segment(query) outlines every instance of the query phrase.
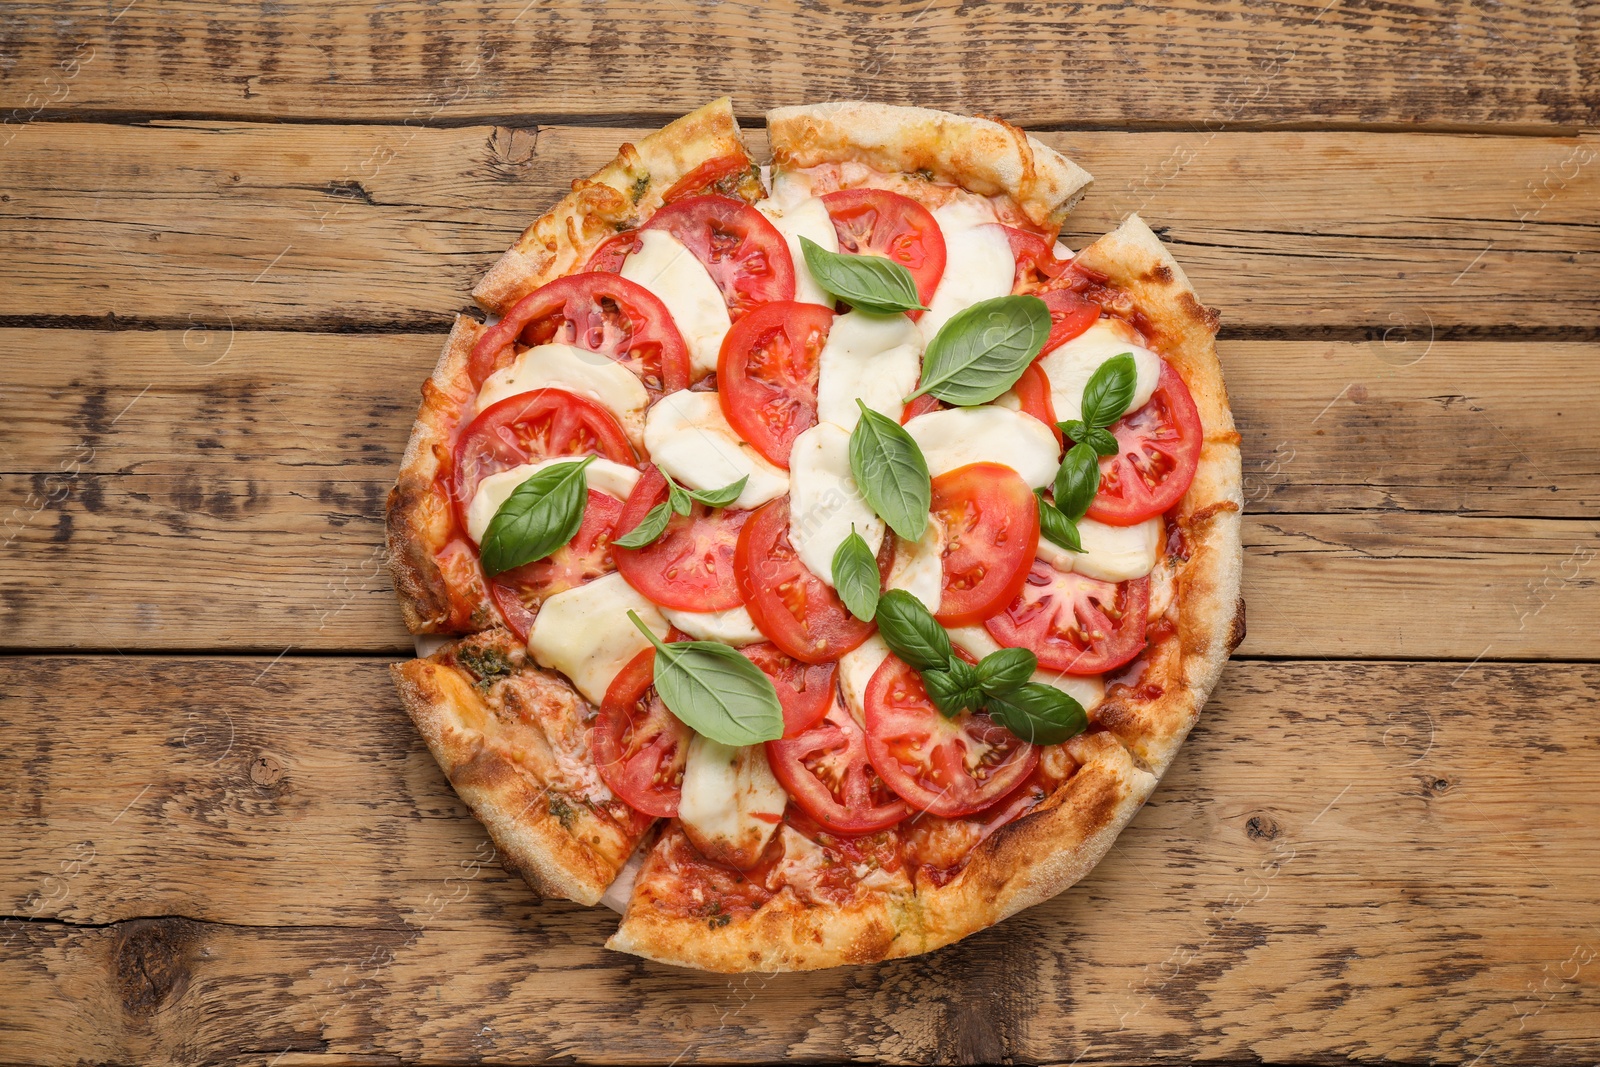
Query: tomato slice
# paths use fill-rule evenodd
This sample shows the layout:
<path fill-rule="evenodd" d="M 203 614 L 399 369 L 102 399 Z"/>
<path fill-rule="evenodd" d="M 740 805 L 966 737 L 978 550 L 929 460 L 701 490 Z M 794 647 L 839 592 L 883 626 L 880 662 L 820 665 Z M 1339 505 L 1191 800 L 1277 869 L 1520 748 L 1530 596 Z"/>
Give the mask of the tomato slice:
<path fill-rule="evenodd" d="M 913 275 L 921 304 L 928 305 L 946 268 L 946 247 L 942 232 L 933 216 L 924 206 L 905 196 L 885 190 L 868 188 L 850 188 L 826 194 L 822 199 L 833 221 L 841 252 L 883 255 L 903 266 Z"/>
<path fill-rule="evenodd" d="M 984 621 L 988 631 L 1002 646 L 1026 648 L 1034 652 L 1042 669 L 1078 675 L 1096 675 L 1128 663 L 1145 648 L 1150 585 L 1148 576 L 1116 584 L 1060 571 L 1042 559 L 1035 560 L 1019 595 L 1004 610 Z"/>
<path fill-rule="evenodd" d="M 665 305 L 645 288 L 616 274 L 591 271 L 562 277 L 543 286 L 518 301 L 499 323 L 487 330 L 472 349 L 468 370 L 474 385 L 480 386 L 491 373 L 510 364 L 515 356 L 515 342 L 526 344 L 565 343 L 594 351 L 622 364 L 638 375 L 648 388 L 658 393 L 688 388 L 690 355 Z"/>
<path fill-rule="evenodd" d="M 642 228 L 666 230 L 684 244 L 705 266 L 722 293 L 734 322 L 761 304 L 795 299 L 795 273 L 786 240 L 766 217 L 743 201 L 720 195 L 702 195 L 676 200 L 657 211 Z"/>
<path fill-rule="evenodd" d="M 647 649 L 634 658 L 611 682 L 595 721 L 593 740 L 597 770 L 608 787 L 633 809 L 649 815 L 670 819 L 678 814 L 683 773 L 692 731 L 672 714 L 656 692 L 653 683 L 654 649 Z"/>
<path fill-rule="evenodd" d="M 809 664 L 793 659 L 769 641 L 744 647 L 740 651 L 760 668 L 773 682 L 783 709 L 784 737 L 793 737 L 809 728 L 822 718 L 834 696 L 837 671 L 837 663 Z"/>
<path fill-rule="evenodd" d="M 1059 449 L 1064 443 L 1064 437 L 1057 425 L 1049 381 L 1042 368 L 1035 362 L 1026 368 L 1013 386 L 1013 391 L 1019 400 L 1022 411 L 1040 420 L 1051 430 Z"/>
<path fill-rule="evenodd" d="M 1031 293 L 1060 274 L 1068 261 L 1058 259 L 1055 254 L 1053 243 L 1047 240 L 1043 236 L 1009 226 L 1003 226 L 1015 261 L 1014 294 Z"/>
<path fill-rule="evenodd" d="M 636 549 L 613 547 L 612 551 L 618 571 L 632 587 L 656 604 L 675 610 L 709 612 L 737 608 L 741 602 L 733 565 L 736 546 L 751 511 L 715 509 L 696 503 L 688 516 L 673 514 L 663 534 L 647 546 Z M 654 466 L 647 466 L 625 504 L 617 523 L 618 537 L 634 529 L 653 507 L 668 500 L 667 479 Z"/>
<path fill-rule="evenodd" d="M 1101 306 L 1069 290 L 1051 290 L 1040 295 L 1051 315 L 1051 330 L 1038 358 L 1083 333 L 1098 320 L 1102 312 Z"/>
<path fill-rule="evenodd" d="M 866 747 L 870 760 L 888 786 L 914 808 L 945 817 L 956 817 L 983 810 L 1007 794 L 1031 773 L 1038 759 L 1037 749 L 992 722 L 986 714 L 963 713 L 948 719 L 931 702 L 916 671 L 891 654 L 873 675 L 865 693 Z"/>
<path fill-rule="evenodd" d="M 627 256 L 639 248 L 638 230 L 632 229 L 616 234 L 603 240 L 591 254 L 584 268 L 585 272 L 619 273 Z"/>
<path fill-rule="evenodd" d="M 789 503 L 787 495 L 754 510 L 739 537 L 734 565 L 740 594 L 758 629 L 783 651 L 807 664 L 831 662 L 864 642 L 874 629 L 873 624 L 862 622 L 849 613 L 835 591 L 810 572 L 800 560 L 788 537 Z"/>
<path fill-rule="evenodd" d="M 718 390 L 723 413 L 735 430 L 768 460 L 787 469 L 793 439 L 816 423 L 819 358 L 832 324 L 833 310 L 819 305 L 784 301 L 765 305 L 736 321 L 723 341 L 718 363 Z"/>
<path fill-rule="evenodd" d="M 742 153 L 734 153 L 704 161 L 686 174 L 664 193 L 662 198 L 664 203 L 670 203 L 688 196 L 716 192 L 732 193 L 739 182 L 752 173 L 754 167 L 749 157 Z"/>
<path fill-rule="evenodd" d="M 577 587 L 615 570 L 609 541 L 617 534 L 615 528 L 624 504 L 611 495 L 590 489 L 582 525 L 571 541 L 546 557 L 502 573 L 490 580 L 490 592 L 508 627 L 525 643 L 541 603 L 557 593 Z"/>
<path fill-rule="evenodd" d="M 594 400 L 559 389 L 545 388 L 514 395 L 485 408 L 466 428 L 457 441 L 452 460 L 451 491 L 461 529 L 467 529 L 466 511 L 480 482 L 486 477 L 517 466 L 556 457 L 595 454 L 632 467 L 638 462 L 624 432 L 610 411 Z"/>
<path fill-rule="evenodd" d="M 1100 459 L 1101 485 L 1087 512 L 1088 517 L 1114 526 L 1132 525 L 1168 511 L 1183 497 L 1194 479 L 1203 443 L 1203 430 L 1194 401 L 1180 374 L 1164 360 L 1155 392 L 1144 406 L 1120 419 L 1110 430 L 1119 442 L 1118 454 Z"/>
<path fill-rule="evenodd" d="M 902 425 L 919 415 L 942 409 L 946 406 L 929 392 L 915 398 L 905 406 L 900 421 Z"/>
<path fill-rule="evenodd" d="M 1027 483 L 1011 468 L 995 463 L 975 463 L 950 471 L 932 480 L 932 516 L 943 528 L 945 542 L 942 559 L 943 589 L 936 618 L 947 627 L 975 624 L 1011 602 L 1020 590 L 1037 553 L 1039 533 L 1038 503 Z"/>
<path fill-rule="evenodd" d="M 862 834 L 882 830 L 903 820 L 911 810 L 884 782 L 868 756 L 865 733 L 837 697 L 832 698 L 821 721 L 797 736 L 765 743 L 770 767 L 796 805 L 825 829 L 841 834 Z"/>

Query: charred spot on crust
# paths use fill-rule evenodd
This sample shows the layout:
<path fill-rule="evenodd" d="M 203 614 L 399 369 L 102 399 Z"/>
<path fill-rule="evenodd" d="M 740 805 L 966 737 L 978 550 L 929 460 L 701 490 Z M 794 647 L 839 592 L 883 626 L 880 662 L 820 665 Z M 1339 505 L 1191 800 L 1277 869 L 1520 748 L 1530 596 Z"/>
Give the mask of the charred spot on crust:
<path fill-rule="evenodd" d="M 1238 600 L 1236 612 L 1230 627 L 1228 638 L 1228 649 L 1230 653 L 1242 643 L 1246 636 L 1246 604 L 1242 595 Z"/>
<path fill-rule="evenodd" d="M 1192 292 L 1186 290 L 1177 294 L 1179 309 L 1184 316 L 1213 334 L 1218 330 L 1220 322 L 1220 314 L 1218 310 L 1201 304 Z"/>
<path fill-rule="evenodd" d="M 1174 278 L 1174 274 L 1170 267 L 1163 263 L 1158 263 L 1151 271 L 1149 275 L 1151 279 L 1160 284 L 1164 285 L 1172 282 Z"/>

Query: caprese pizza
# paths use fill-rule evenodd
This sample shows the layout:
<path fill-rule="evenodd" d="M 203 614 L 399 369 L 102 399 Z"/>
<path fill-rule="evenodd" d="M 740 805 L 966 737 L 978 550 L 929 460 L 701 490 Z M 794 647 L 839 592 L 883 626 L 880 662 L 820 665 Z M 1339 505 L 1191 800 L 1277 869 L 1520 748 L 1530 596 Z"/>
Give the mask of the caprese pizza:
<path fill-rule="evenodd" d="M 779 109 L 768 114 L 769 165 L 748 154 L 727 100 L 718 100 L 630 146 L 534 223 L 474 290 L 491 324 L 460 317 L 430 380 L 387 514 L 391 568 L 409 629 L 455 640 L 394 670 L 404 704 L 457 791 L 487 828 L 506 863 L 543 895 L 626 906 L 610 947 L 675 964 L 723 971 L 808 969 L 929 952 L 1064 890 L 1096 864 L 1168 766 L 1242 633 L 1239 453 L 1214 344 L 1217 318 L 1138 216 L 1075 254 L 1056 235 L 1090 176 L 1056 152 L 1007 124 L 928 110 L 853 103 Z"/>

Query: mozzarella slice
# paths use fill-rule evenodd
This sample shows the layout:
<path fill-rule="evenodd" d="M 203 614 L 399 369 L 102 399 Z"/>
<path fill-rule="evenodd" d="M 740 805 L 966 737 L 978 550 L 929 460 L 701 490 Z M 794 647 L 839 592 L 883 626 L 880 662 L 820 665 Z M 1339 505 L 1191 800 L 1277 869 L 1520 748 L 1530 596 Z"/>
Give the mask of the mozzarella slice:
<path fill-rule="evenodd" d="M 651 631 L 664 640 L 669 626 L 654 605 L 615 572 L 547 598 L 541 606 L 529 635 L 528 649 L 540 666 L 561 671 L 591 703 L 599 705 L 616 674 L 651 644 L 626 615 L 631 609 Z"/>
<path fill-rule="evenodd" d="M 748 475 L 746 486 L 731 506 L 743 509 L 752 508 L 783 495 L 789 489 L 789 476 L 741 440 L 725 418 L 716 392 L 693 392 L 686 390 L 664 395 L 647 414 L 643 440 L 652 460 L 681 484 L 697 490 L 719 489 Z"/>
<path fill-rule="evenodd" d="M 796 282 L 795 301 L 833 306 L 834 300 L 813 278 L 806 262 L 800 238 L 805 236 L 828 252 L 838 252 L 837 234 L 823 201 L 816 198 L 806 197 L 787 204 L 779 200 L 775 189 L 774 196 L 755 205 L 785 237 L 793 263 Z"/>
<path fill-rule="evenodd" d="M 1045 354 L 1039 362 L 1050 384 L 1052 403 L 1056 417 L 1060 422 L 1081 419 L 1083 391 L 1091 376 L 1104 362 L 1122 353 L 1131 353 L 1135 362 L 1136 374 L 1135 390 L 1128 411 L 1135 411 L 1148 401 L 1156 388 L 1161 368 L 1161 358 L 1152 351 L 1137 344 L 1133 328 L 1119 318 L 1101 318 L 1082 334 Z"/>
<path fill-rule="evenodd" d="M 1041 537 L 1037 555 L 1062 572 L 1074 571 L 1089 577 L 1111 582 L 1120 582 L 1148 575 L 1156 564 L 1165 532 L 1163 520 L 1158 516 L 1144 522 L 1125 527 L 1111 526 L 1086 517 L 1078 521 L 1077 528 L 1084 553 L 1075 553 Z"/>
<path fill-rule="evenodd" d="M 496 512 L 523 482 L 548 466 L 573 461 L 581 457 L 566 456 L 553 458 L 531 464 L 524 464 L 486 477 L 478 484 L 467 510 L 468 535 L 476 543 L 480 543 Z M 640 476 L 638 470 L 598 456 L 584 471 L 588 487 L 625 501 Z"/>
<path fill-rule="evenodd" d="M 897 536 L 895 556 L 887 582 L 888 588 L 908 591 L 932 612 L 938 612 L 942 596 L 943 579 L 942 556 L 945 540 L 944 531 L 939 522 L 930 520 L 921 539 L 917 541 L 909 541 Z"/>
<path fill-rule="evenodd" d="M 596 400 L 615 416 L 633 442 L 638 443 L 642 435 L 644 415 L 650 396 L 641 381 L 622 365 L 601 354 L 567 344 L 546 344 L 533 347 L 520 354 L 511 365 L 493 373 L 484 382 L 477 400 L 478 412 L 510 396 L 540 388 L 555 387 Z"/>
<path fill-rule="evenodd" d="M 1032 675 L 1031 681 L 1056 687 L 1074 698 L 1088 711 L 1099 705 L 1104 699 L 1104 680 L 1099 676 L 1077 676 L 1040 670 Z M 954 644 L 978 660 L 1002 647 L 982 625 L 950 628 L 947 632 Z"/>
<path fill-rule="evenodd" d="M 1059 466 L 1060 453 L 1053 434 L 1045 424 L 1031 416 L 1002 407 L 982 406 L 933 411 L 917 416 L 906 423 L 905 428 L 921 448 L 932 476 L 936 476 L 976 462 L 995 462 L 1012 468 L 1033 488 L 1043 487 L 1052 481 Z"/>
<path fill-rule="evenodd" d="M 790 541 L 805 567 L 829 586 L 833 586 L 832 563 L 834 553 L 854 528 L 875 555 L 880 548 L 886 527 L 861 496 L 852 475 L 849 460 L 849 433 L 833 423 L 821 422 L 800 434 L 793 443 L 790 458 Z"/>
<path fill-rule="evenodd" d="M 756 626 L 746 607 L 738 607 L 716 612 L 691 612 L 662 608 L 660 610 L 665 619 L 677 628 L 695 639 L 721 642 L 736 647 L 762 642 L 767 639 Z"/>
<path fill-rule="evenodd" d="M 731 747 L 697 734 L 689 742 L 683 776 L 678 818 L 691 842 L 708 858 L 743 870 L 754 866 L 781 822 L 788 796 L 771 771 L 762 745 Z"/>
<path fill-rule="evenodd" d="M 879 315 L 855 311 L 836 317 L 819 358 L 818 419 L 852 430 L 859 419 L 858 398 L 870 408 L 898 422 L 904 409 L 902 399 L 915 389 L 921 370 L 922 337 L 915 324 L 903 314 Z"/>
<path fill-rule="evenodd" d="M 932 212 L 943 234 L 946 247 L 946 269 L 925 313 L 917 323 L 924 337 L 930 342 L 941 327 L 959 312 L 983 300 L 1010 294 L 1014 284 L 1015 262 L 1008 239 L 989 202 L 977 197 L 959 197 Z"/>
<path fill-rule="evenodd" d="M 692 377 L 696 379 L 715 371 L 722 341 L 731 324 L 725 300 L 715 281 L 694 254 L 674 236 L 663 230 L 642 230 L 639 235 L 641 246 L 626 258 L 620 271 L 621 276 L 641 285 L 659 298 L 667 308 L 690 353 Z"/>
<path fill-rule="evenodd" d="M 876 632 L 855 649 L 840 658 L 838 675 L 839 683 L 846 705 L 858 723 L 864 723 L 864 698 L 867 687 L 876 671 L 890 654 L 890 650 L 883 638 Z"/>

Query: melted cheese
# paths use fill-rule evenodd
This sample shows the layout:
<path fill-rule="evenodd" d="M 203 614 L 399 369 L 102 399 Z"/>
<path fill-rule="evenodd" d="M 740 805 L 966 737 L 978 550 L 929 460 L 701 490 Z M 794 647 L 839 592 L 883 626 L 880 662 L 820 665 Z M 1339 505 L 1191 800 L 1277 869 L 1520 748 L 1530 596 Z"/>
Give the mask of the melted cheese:
<path fill-rule="evenodd" d="M 803 235 L 830 253 L 838 251 L 837 234 L 823 201 L 816 198 L 804 197 L 788 203 L 779 200 L 776 195 L 755 205 L 784 236 L 793 262 L 796 284 L 795 301 L 832 306 L 833 300 L 811 275 L 800 240 Z"/>
<path fill-rule="evenodd" d="M 681 484 L 697 490 L 719 489 L 748 475 L 748 482 L 732 506 L 743 509 L 753 508 L 785 494 L 789 487 L 789 476 L 742 441 L 726 420 L 716 392 L 691 392 L 686 390 L 664 395 L 648 413 L 644 433 L 645 444 L 653 461 Z"/>
<path fill-rule="evenodd" d="M 793 443 L 790 458 L 790 540 L 805 568 L 831 587 L 833 583 L 832 560 L 840 544 L 849 536 L 853 525 L 875 555 L 881 545 L 886 525 L 875 515 L 860 494 L 851 473 L 848 453 L 849 433 L 833 423 L 821 422 L 800 434 Z"/>
<path fill-rule="evenodd" d="M 688 745 L 678 817 L 690 841 L 707 857 L 745 870 L 755 865 L 766 845 L 780 825 L 788 796 L 771 771 L 762 744 L 734 748 L 695 734 Z"/>
<path fill-rule="evenodd" d="M 564 673 L 584 697 L 598 706 L 614 678 L 632 659 L 651 645 L 626 615 L 632 609 L 652 632 L 664 639 L 668 631 L 667 623 L 653 604 L 627 584 L 620 574 L 611 573 L 580 586 L 553 595 L 542 603 L 529 636 L 528 651 L 541 666 Z"/>
<path fill-rule="evenodd" d="M 942 596 L 943 579 L 942 560 L 945 538 L 943 529 L 939 522 L 930 520 L 922 538 L 915 542 L 896 537 L 896 551 L 887 584 L 890 589 L 901 589 L 911 593 L 931 612 L 938 612 Z"/>
<path fill-rule="evenodd" d="M 572 461 L 578 457 L 554 457 L 534 464 L 523 464 L 487 477 L 480 482 L 467 509 L 468 536 L 479 544 L 496 512 L 523 482 L 548 466 Z M 638 470 L 598 456 L 584 471 L 587 487 L 625 501 L 641 474 Z"/>
<path fill-rule="evenodd" d="M 986 200 L 973 196 L 957 197 L 933 212 L 944 237 L 947 255 L 945 271 L 918 325 L 924 337 L 930 341 L 944 324 L 961 311 L 980 301 L 1011 294 L 1015 276 L 1015 262 L 1005 230 L 997 221 L 992 207 Z"/>
<path fill-rule="evenodd" d="M 1111 526 L 1089 518 L 1081 519 L 1076 526 L 1085 552 L 1076 554 L 1041 537 L 1037 555 L 1062 572 L 1074 571 L 1089 577 L 1111 582 L 1119 582 L 1144 576 L 1154 568 L 1165 533 L 1163 519 L 1159 516 L 1128 527 Z"/>
<path fill-rule="evenodd" d="M 747 609 L 742 606 L 715 612 L 691 612 L 660 608 L 662 615 L 674 626 L 695 639 L 721 642 L 736 647 L 762 642 L 767 639 L 755 625 Z"/>
<path fill-rule="evenodd" d="M 1031 681 L 1060 689 L 1078 701 L 1086 711 L 1090 711 L 1104 700 L 1104 679 L 1099 676 L 1077 676 L 1040 670 L 1032 675 Z M 950 628 L 948 633 L 953 644 L 979 660 L 1001 647 L 982 625 Z"/>
<path fill-rule="evenodd" d="M 838 674 L 839 683 L 846 705 L 858 723 L 864 723 L 864 698 L 867 687 L 876 671 L 890 654 L 890 649 L 880 635 L 876 632 L 862 644 L 840 658 Z"/>
<path fill-rule="evenodd" d="M 1131 326 L 1119 319 L 1101 318 L 1082 334 L 1045 354 L 1039 364 L 1050 384 L 1052 404 L 1056 418 L 1061 421 L 1081 420 L 1083 390 L 1093 373 L 1106 361 L 1122 353 L 1130 353 L 1135 361 L 1136 379 L 1134 395 L 1127 410 L 1131 413 L 1146 404 L 1156 388 L 1161 368 L 1160 356 L 1134 342 L 1135 334 Z"/>
<path fill-rule="evenodd" d="M 611 412 L 636 445 L 641 439 L 645 413 L 650 397 L 641 381 L 625 367 L 603 355 L 567 344 L 546 344 L 533 347 L 520 354 L 512 364 L 490 375 L 481 388 L 477 401 L 478 412 L 508 397 L 544 387 L 558 388 L 595 400 Z"/>
<path fill-rule="evenodd" d="M 856 400 L 898 422 L 904 409 L 902 399 L 915 389 L 921 370 L 922 338 L 915 324 L 903 314 L 876 315 L 855 311 L 835 318 L 819 358 L 818 419 L 852 430 L 861 416 Z"/>
<path fill-rule="evenodd" d="M 622 277 L 641 285 L 661 300 L 668 310 L 690 353 L 692 377 L 696 379 L 715 371 L 722 341 L 731 324 L 725 300 L 715 281 L 697 257 L 673 235 L 662 230 L 642 230 L 639 235 L 641 246 L 625 259 L 620 272 Z"/>
<path fill-rule="evenodd" d="M 917 416 L 906 423 L 905 428 L 922 450 L 933 477 L 976 462 L 992 462 L 1011 467 L 1033 488 L 1043 487 L 1052 481 L 1059 466 L 1060 453 L 1051 430 L 1035 417 L 1001 407 L 982 406 L 934 411 Z"/>

